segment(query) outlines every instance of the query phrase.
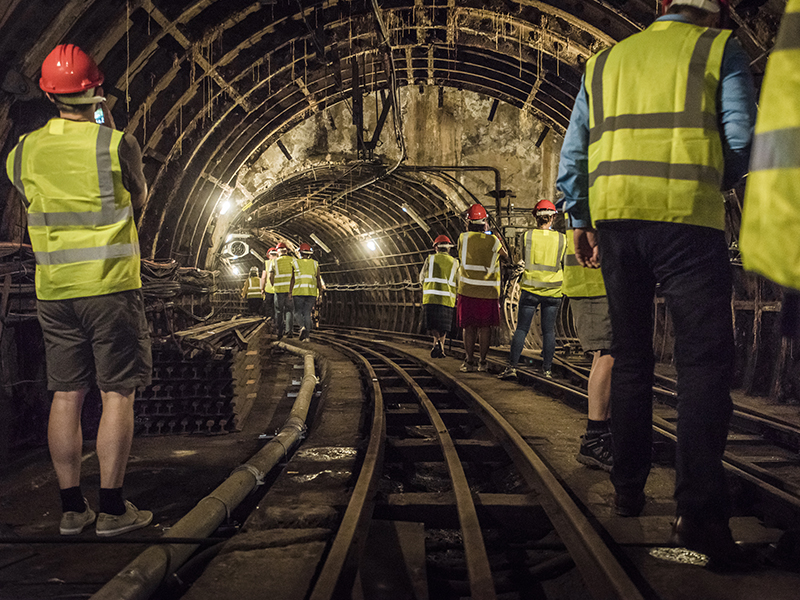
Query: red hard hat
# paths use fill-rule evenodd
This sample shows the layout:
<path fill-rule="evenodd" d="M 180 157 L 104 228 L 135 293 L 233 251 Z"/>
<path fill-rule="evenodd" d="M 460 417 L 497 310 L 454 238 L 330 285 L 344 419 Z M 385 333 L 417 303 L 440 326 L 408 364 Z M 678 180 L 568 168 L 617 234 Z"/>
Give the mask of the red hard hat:
<path fill-rule="evenodd" d="M 44 60 L 41 69 L 40 87 L 43 91 L 54 94 L 70 94 L 82 92 L 96 87 L 102 84 L 104 80 L 104 76 L 93 59 L 77 46 L 70 44 L 63 44 L 56 47 Z"/>
<path fill-rule="evenodd" d="M 483 220 L 487 218 L 487 213 L 484 207 L 480 204 L 473 204 L 469 209 L 467 217 L 469 221 L 479 221 Z"/>
<path fill-rule="evenodd" d="M 541 214 L 543 215 L 556 214 L 557 210 L 554 204 L 550 201 L 546 199 L 542 199 L 535 205 L 534 209 L 534 213 L 538 215 Z"/>
<path fill-rule="evenodd" d="M 452 246 L 452 242 L 448 236 L 444 235 L 440 235 L 435 238 L 433 246 L 435 247 L 439 244 L 451 244 Z"/>
<path fill-rule="evenodd" d="M 299 251 L 302 253 L 309 253 L 313 252 L 312 248 L 311 247 L 308 243 L 301 243 L 299 247 Z"/>
<path fill-rule="evenodd" d="M 268 253 L 269 254 L 277 253 L 277 248 L 273 247 L 271 248 L 269 248 Z"/>
<path fill-rule="evenodd" d="M 276 247 L 276 249 L 288 249 L 287 245 L 283 242 L 279 242 Z"/>

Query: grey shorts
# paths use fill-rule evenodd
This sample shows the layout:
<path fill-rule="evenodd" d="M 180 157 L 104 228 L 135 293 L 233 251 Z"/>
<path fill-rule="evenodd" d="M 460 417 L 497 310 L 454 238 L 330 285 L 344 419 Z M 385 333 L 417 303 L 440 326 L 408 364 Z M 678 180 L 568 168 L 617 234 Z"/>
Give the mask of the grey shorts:
<path fill-rule="evenodd" d="M 126 392 L 151 383 L 152 373 L 152 361 L 149 329 L 145 314 L 142 291 L 138 289 L 108 295 L 53 301 L 37 301 L 38 318 L 43 331 L 49 391 L 75 391 L 87 388 L 96 381 L 101 391 Z"/>
<path fill-rule="evenodd" d="M 591 352 L 610 349 L 611 343 L 611 326 L 606 295 L 599 297 L 590 297 L 570 298 L 569 301 L 578 337 L 584 352 Z"/>

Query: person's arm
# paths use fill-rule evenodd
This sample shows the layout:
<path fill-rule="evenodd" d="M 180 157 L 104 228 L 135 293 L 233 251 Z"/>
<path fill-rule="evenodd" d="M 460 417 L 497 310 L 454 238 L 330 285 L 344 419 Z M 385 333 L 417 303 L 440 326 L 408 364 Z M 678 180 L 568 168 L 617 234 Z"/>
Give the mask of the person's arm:
<path fill-rule="evenodd" d="M 737 40 L 731 37 L 727 42 L 723 56 L 718 102 L 725 167 L 722 186 L 724 190 L 733 188 L 747 172 L 748 167 L 757 111 L 757 97 L 752 75 L 749 65 L 749 58 Z"/>
<path fill-rule="evenodd" d="M 323 291 L 324 291 L 324 287 L 320 273 L 318 265 L 317 266 L 316 271 L 316 275 L 318 295 Z"/>
<path fill-rule="evenodd" d="M 260 289 L 263 296 L 265 292 L 266 277 L 267 273 L 267 271 L 266 270 L 263 270 L 260 279 Z"/>
<path fill-rule="evenodd" d="M 556 187 L 564 196 L 559 204 L 563 210 L 569 212 L 575 228 L 591 227 L 591 219 L 588 198 L 589 183 L 588 162 L 589 130 L 589 115 L 588 96 L 585 89 L 585 82 L 582 78 L 580 89 L 576 98 L 569 124 L 561 150 Z"/>
<path fill-rule="evenodd" d="M 124 187 L 129 191 L 134 212 L 137 217 L 145 203 L 147 195 L 147 185 L 143 171 L 141 149 L 135 137 L 126 133 L 123 137 L 120 143 L 118 152 L 122 173 L 122 182 Z"/>
<path fill-rule="evenodd" d="M 245 280 L 244 285 L 241 291 L 241 298 L 244 299 L 247 295 L 247 293 L 249 285 L 249 278 Z"/>
<path fill-rule="evenodd" d="M 270 266 L 269 276 L 270 284 L 274 287 L 275 273 L 277 260 L 274 260 Z"/>

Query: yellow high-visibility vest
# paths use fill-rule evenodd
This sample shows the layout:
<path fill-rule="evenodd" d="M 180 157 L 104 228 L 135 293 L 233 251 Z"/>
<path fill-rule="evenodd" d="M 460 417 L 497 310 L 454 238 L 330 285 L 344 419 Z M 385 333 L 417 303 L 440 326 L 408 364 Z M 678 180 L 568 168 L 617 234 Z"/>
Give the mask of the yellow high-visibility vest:
<path fill-rule="evenodd" d="M 459 266 L 459 261 L 446 253 L 437 252 L 427 257 L 420 273 L 422 281 L 423 297 L 423 304 L 437 304 L 454 307 L 456 303 L 457 283 L 457 278 Z"/>
<path fill-rule="evenodd" d="M 318 270 L 318 264 L 316 260 L 308 258 L 309 259 L 296 259 L 297 270 L 294 287 L 292 293 L 297 296 L 309 296 L 318 297 L 318 292 L 317 279 L 316 275 Z"/>
<path fill-rule="evenodd" d="M 296 259 L 288 255 L 277 257 L 274 262 L 272 268 L 275 274 L 274 281 L 274 293 L 287 293 L 291 291 L 291 281 L 292 275 L 297 269 Z"/>
<path fill-rule="evenodd" d="M 458 253 L 460 262 L 458 288 L 458 294 L 475 298 L 500 298 L 500 283 L 501 275 L 499 261 L 499 252 L 501 244 L 498 238 L 492 235 L 478 232 L 465 232 L 460 235 L 458 242 Z"/>
<path fill-rule="evenodd" d="M 569 297 L 599 297 L 607 295 L 601 269 L 589 268 L 582 267 L 578 262 L 575 253 L 574 233 L 568 217 L 567 219 L 567 250 L 564 262 L 562 293 Z"/>
<path fill-rule="evenodd" d="M 248 286 L 246 296 L 249 299 L 262 297 L 260 286 L 260 278 L 254 276 L 248 278 Z"/>
<path fill-rule="evenodd" d="M 724 200 L 720 190 L 724 167 L 723 153 L 716 106 L 724 48 L 731 31 L 704 28 L 677 21 L 657 21 L 643 31 L 592 57 L 587 63 L 585 82 L 590 114 L 590 142 L 588 151 L 589 203 L 593 224 L 605 220 L 632 219 L 690 224 L 725 230 Z"/>
<path fill-rule="evenodd" d="M 41 128 L 22 137 L 7 158 L 7 174 L 22 195 L 28 215 L 28 229 L 37 264 L 35 280 L 37 297 L 41 300 L 55 300 L 102 295 L 141 288 L 140 253 L 130 194 L 123 185 L 118 149 L 124 133 L 90 122 L 80 122 L 54 118 Z"/>
<path fill-rule="evenodd" d="M 562 297 L 561 289 L 563 278 L 563 263 L 566 250 L 566 237 L 560 232 L 548 229 L 533 229 L 526 232 L 524 237 L 525 269 L 520 284 L 521 289 L 537 295 L 549 297 Z"/>
<path fill-rule="evenodd" d="M 769 57 L 762 87 L 749 173 L 747 183 L 739 242 L 745 269 L 759 273 L 784 286 L 800 290 L 800 212 L 797 207 L 800 194 L 800 107 L 797 102 L 800 88 L 800 0 L 788 0 L 775 45 Z"/>
<path fill-rule="evenodd" d="M 265 270 L 266 272 L 264 284 L 264 290 L 265 294 L 270 294 L 270 295 L 274 293 L 274 288 L 269 279 L 269 274 L 271 270 L 273 262 L 276 259 L 265 259 Z"/>

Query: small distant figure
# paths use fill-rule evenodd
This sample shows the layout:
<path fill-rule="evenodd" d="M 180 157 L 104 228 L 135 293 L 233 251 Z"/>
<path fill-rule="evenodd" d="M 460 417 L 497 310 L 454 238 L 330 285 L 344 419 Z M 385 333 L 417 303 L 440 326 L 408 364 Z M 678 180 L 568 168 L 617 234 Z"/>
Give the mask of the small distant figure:
<path fill-rule="evenodd" d="M 241 297 L 247 301 L 248 309 L 251 314 L 256 315 L 260 315 L 262 311 L 262 306 L 263 302 L 261 286 L 261 280 L 258 267 L 254 266 L 250 268 L 249 277 L 245 280 L 241 293 Z"/>
<path fill-rule="evenodd" d="M 517 375 L 516 370 L 537 306 L 542 306 L 541 326 L 543 342 L 542 359 L 542 371 L 546 378 L 552 378 L 552 366 L 555 350 L 555 323 L 562 299 L 563 263 L 566 251 L 566 235 L 552 229 L 557 212 L 555 205 L 549 200 L 543 199 L 538 202 L 532 211 L 536 221 L 536 227 L 526 232 L 524 239 L 525 270 L 520 283 L 521 290 L 518 307 L 517 326 L 512 339 L 508 366 L 498 377 L 502 379 L 516 379 Z"/>
<path fill-rule="evenodd" d="M 261 275 L 261 288 L 263 299 L 263 313 L 268 319 L 274 332 L 274 324 L 275 320 L 274 315 L 275 306 L 274 297 L 274 287 L 269 280 L 269 272 L 274 261 L 278 256 L 277 248 L 269 248 L 267 257 L 265 260 L 265 267 Z"/>
<path fill-rule="evenodd" d="M 280 242 L 276 247 L 279 257 L 272 262 L 269 278 L 270 283 L 274 289 L 275 319 L 275 329 L 277 337 L 280 341 L 285 333 L 289 338 L 293 337 L 293 303 L 292 290 L 294 286 L 297 269 L 296 259 L 288 254 L 289 250 L 285 242 Z"/>
<path fill-rule="evenodd" d="M 430 355 L 434 358 L 441 358 L 445 357 L 444 345 L 447 334 L 452 328 L 456 302 L 459 262 L 448 253 L 454 245 L 447 235 L 439 235 L 434 241 L 433 248 L 435 252 L 427 257 L 420 272 L 419 278 L 423 288 L 423 326 L 433 337 L 433 345 Z"/>
<path fill-rule="evenodd" d="M 487 222 L 488 214 L 481 204 L 472 204 L 467 215 L 468 224 L 466 232 L 461 234 L 458 241 L 459 275 L 456 308 L 457 325 L 464 329 L 464 343 L 466 358 L 460 368 L 460 372 L 488 372 L 488 362 L 486 358 L 490 344 L 491 327 L 498 326 L 500 321 L 500 309 L 499 302 L 501 274 L 499 260 L 508 256 L 499 238 L 487 230 Z M 480 358 L 478 364 L 474 359 L 475 340 L 479 341 Z"/>
<path fill-rule="evenodd" d="M 320 290 L 324 289 L 317 261 L 312 258 L 313 250 L 309 244 L 303 242 L 298 249 L 302 257 L 296 261 L 297 270 L 292 292 L 295 310 L 295 319 L 300 324 L 299 341 L 304 342 L 309 341 L 311 332 L 313 328 L 312 310 L 319 295 Z"/>

